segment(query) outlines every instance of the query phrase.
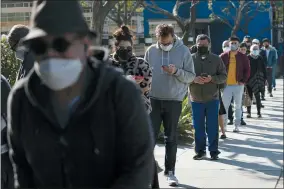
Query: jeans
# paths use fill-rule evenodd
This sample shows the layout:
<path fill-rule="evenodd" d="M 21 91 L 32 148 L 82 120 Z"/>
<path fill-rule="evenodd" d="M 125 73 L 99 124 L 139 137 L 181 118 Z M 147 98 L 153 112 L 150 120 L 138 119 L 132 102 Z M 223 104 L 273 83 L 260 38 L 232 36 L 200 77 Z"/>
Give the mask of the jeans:
<path fill-rule="evenodd" d="M 272 83 L 273 77 L 272 68 L 268 68 L 266 69 L 267 83 L 267 89 L 270 94 L 272 93 Z"/>
<path fill-rule="evenodd" d="M 231 102 L 232 98 L 234 98 L 235 118 L 235 126 L 237 127 L 241 125 L 242 109 L 242 100 L 244 89 L 244 85 L 229 85 L 224 88 L 222 99 L 227 113 L 228 111 L 228 109 Z M 224 123 L 225 129 L 227 126 L 228 118 L 228 114 L 227 114 L 225 115 L 224 116 Z"/>
<path fill-rule="evenodd" d="M 272 71 L 272 87 L 275 88 L 276 86 L 276 77 L 275 79 L 276 75 L 277 64 L 273 66 Z"/>
<path fill-rule="evenodd" d="M 166 151 L 165 160 L 165 174 L 168 174 L 169 171 L 175 171 L 176 158 L 177 148 L 177 131 L 178 123 L 182 108 L 182 102 L 180 101 L 173 101 L 161 100 L 153 99 L 151 98 L 152 111 L 150 115 L 152 122 L 156 139 L 158 138 L 159 133 L 162 122 L 163 122 Z"/>
<path fill-rule="evenodd" d="M 193 124 L 195 131 L 195 152 L 198 153 L 205 153 L 206 151 L 206 133 L 207 133 L 209 145 L 209 150 L 211 155 L 215 153 L 219 153 L 218 148 L 219 131 L 218 122 L 219 104 L 219 100 L 211 100 L 211 101 L 203 103 L 197 102 L 192 102 L 192 112 Z M 206 126 L 205 123 L 205 119 L 206 121 Z"/>
<path fill-rule="evenodd" d="M 229 107 L 228 112 L 228 118 L 232 123 L 234 119 L 233 112 L 234 114 L 233 107 L 234 100 L 233 97 Z M 242 109 L 241 121 L 243 121 L 243 106 Z"/>

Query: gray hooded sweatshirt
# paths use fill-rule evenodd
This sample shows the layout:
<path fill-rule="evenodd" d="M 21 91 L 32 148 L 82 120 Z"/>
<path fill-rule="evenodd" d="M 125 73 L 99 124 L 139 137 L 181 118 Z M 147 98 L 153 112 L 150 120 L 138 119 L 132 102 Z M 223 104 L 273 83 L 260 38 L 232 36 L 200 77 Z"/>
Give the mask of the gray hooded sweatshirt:
<path fill-rule="evenodd" d="M 149 64 L 152 68 L 153 72 L 152 83 L 150 94 L 150 98 L 161 100 L 171 100 L 182 101 L 186 95 L 187 89 L 190 83 L 194 80 L 195 76 L 194 65 L 192 57 L 190 52 L 188 48 L 184 45 L 183 45 L 182 41 L 176 38 L 173 47 L 170 51 L 164 51 L 160 48 L 158 43 L 151 45 L 147 50 L 145 54 L 145 59 Z M 162 64 L 167 66 L 170 64 L 176 65 L 177 71 L 175 74 L 171 75 L 167 73 L 162 70 Z"/>

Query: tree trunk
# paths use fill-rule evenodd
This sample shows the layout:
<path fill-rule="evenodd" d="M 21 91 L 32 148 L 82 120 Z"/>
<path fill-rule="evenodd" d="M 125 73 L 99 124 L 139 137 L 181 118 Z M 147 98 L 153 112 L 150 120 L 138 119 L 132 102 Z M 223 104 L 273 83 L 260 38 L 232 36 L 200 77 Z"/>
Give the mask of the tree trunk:
<path fill-rule="evenodd" d="M 188 46 L 189 43 L 188 38 L 189 38 L 191 31 L 190 33 L 190 28 L 189 27 L 185 27 L 185 31 L 184 29 L 182 38 L 184 45 Z"/>
<path fill-rule="evenodd" d="M 94 1 L 93 4 L 93 18 L 92 16 L 93 21 L 93 25 L 91 29 L 96 31 L 97 33 L 97 39 L 98 45 L 101 45 L 102 43 L 102 38 L 104 23 L 105 19 L 112 8 L 116 5 L 117 1 L 107 1 L 107 4 L 105 5 L 102 4 L 105 2 L 99 1 Z"/>

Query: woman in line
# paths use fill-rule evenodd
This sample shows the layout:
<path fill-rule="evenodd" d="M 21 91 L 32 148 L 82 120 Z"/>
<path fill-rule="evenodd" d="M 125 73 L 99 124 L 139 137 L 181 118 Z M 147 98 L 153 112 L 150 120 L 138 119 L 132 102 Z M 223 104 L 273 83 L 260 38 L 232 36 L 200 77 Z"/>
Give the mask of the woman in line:
<path fill-rule="evenodd" d="M 261 118 L 261 102 L 260 93 L 264 86 L 265 86 L 266 78 L 267 80 L 266 75 L 265 60 L 259 54 L 260 50 L 258 45 L 252 45 L 250 49 L 250 53 L 248 57 L 250 61 L 250 77 L 246 86 L 247 87 L 247 91 L 251 99 L 253 98 L 253 94 L 255 96 L 256 100 L 257 112 L 258 118 Z M 251 118 L 251 106 L 247 106 L 247 118 Z"/>
<path fill-rule="evenodd" d="M 126 77 L 139 85 L 141 90 L 141 95 L 145 103 L 145 105 L 148 115 L 151 111 L 152 110 L 149 96 L 149 92 L 151 87 L 152 77 L 152 71 L 148 63 L 142 58 L 135 56 L 133 52 L 133 47 L 132 34 L 127 26 L 122 26 L 114 32 L 113 36 L 115 40 L 114 46 L 114 53 L 110 55 L 110 62 L 112 66 L 113 66 L 123 73 Z M 155 173 L 152 185 L 151 183 L 152 188 L 159 188 L 158 176 L 157 172 L 157 168 L 155 165 Z"/>

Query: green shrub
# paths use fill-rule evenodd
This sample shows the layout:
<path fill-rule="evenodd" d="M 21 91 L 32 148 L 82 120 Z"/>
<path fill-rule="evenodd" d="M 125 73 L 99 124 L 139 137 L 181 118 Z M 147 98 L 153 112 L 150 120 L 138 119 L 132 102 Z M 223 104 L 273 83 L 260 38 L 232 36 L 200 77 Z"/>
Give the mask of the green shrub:
<path fill-rule="evenodd" d="M 1 74 L 5 76 L 9 82 L 11 86 L 14 84 L 17 78 L 17 73 L 19 69 L 21 63 L 20 61 L 16 59 L 15 54 L 10 48 L 9 43 L 8 45 L 7 37 L 4 35 L 2 35 L 1 38 Z"/>

